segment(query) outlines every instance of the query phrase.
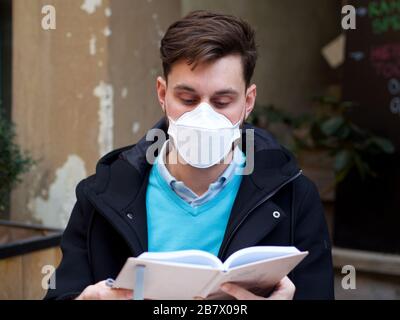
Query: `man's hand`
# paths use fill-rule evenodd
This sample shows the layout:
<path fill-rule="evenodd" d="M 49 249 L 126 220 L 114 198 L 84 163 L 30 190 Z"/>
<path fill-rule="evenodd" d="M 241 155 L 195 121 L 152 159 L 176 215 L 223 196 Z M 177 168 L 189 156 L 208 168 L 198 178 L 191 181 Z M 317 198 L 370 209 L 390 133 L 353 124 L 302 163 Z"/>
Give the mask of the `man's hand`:
<path fill-rule="evenodd" d="M 105 281 L 101 281 L 96 284 L 86 287 L 84 291 L 75 299 L 78 300 L 128 300 L 132 299 L 133 294 L 133 290 L 121 289 L 113 289 L 107 286 Z"/>
<path fill-rule="evenodd" d="M 267 298 L 256 295 L 238 285 L 231 283 L 225 283 L 221 286 L 221 290 L 239 300 L 292 300 L 295 292 L 295 286 L 289 278 L 285 277 L 276 285 L 275 289 L 269 297 Z"/>

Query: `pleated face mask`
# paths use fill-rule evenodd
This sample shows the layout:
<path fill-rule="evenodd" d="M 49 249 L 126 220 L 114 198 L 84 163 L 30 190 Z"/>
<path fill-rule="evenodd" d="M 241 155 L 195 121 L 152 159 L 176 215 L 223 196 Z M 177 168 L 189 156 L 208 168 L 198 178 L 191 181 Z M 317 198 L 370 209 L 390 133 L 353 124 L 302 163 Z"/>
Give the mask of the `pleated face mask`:
<path fill-rule="evenodd" d="M 222 161 L 228 154 L 231 151 L 233 142 L 241 137 L 240 130 L 240 121 L 233 125 L 229 119 L 223 115 L 217 112 L 208 104 L 204 102 L 191 111 L 185 113 L 175 121 L 169 117 L 169 124 L 168 133 L 171 138 L 174 145 L 182 159 L 191 166 L 198 168 L 208 168 Z"/>

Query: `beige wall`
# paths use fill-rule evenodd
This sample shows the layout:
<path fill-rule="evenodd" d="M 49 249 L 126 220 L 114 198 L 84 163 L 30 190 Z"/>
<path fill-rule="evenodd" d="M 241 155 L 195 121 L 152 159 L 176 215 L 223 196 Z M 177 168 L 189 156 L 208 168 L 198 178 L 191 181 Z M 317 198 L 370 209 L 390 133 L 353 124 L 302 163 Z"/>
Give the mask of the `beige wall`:
<path fill-rule="evenodd" d="M 34 158 L 39 160 L 36 167 L 24 177 L 24 181 L 12 194 L 11 216 L 15 220 L 32 221 L 50 226 L 62 227 L 66 224 L 75 199 L 74 188 L 81 179 L 94 172 L 96 162 L 101 155 L 114 148 L 134 143 L 144 131 L 162 115 L 154 93 L 156 75 L 162 72 L 158 56 L 159 42 L 168 25 L 180 16 L 180 1 L 102 0 L 100 6 L 94 6 L 98 1 L 82 0 L 13 0 L 13 96 L 12 117 L 17 126 L 18 140 L 23 149 L 29 150 Z M 56 30 L 43 30 L 41 26 L 41 7 L 48 4 L 56 8 Z"/>

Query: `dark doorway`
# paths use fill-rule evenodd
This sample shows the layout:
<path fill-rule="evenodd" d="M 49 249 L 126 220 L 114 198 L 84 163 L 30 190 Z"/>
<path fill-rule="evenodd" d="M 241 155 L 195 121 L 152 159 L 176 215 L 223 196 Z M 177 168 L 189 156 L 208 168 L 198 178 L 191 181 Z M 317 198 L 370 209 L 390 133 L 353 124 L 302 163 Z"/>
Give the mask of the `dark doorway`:
<path fill-rule="evenodd" d="M 5 117 L 9 122 L 11 119 L 12 75 L 12 5 L 11 0 L 1 0 L 0 3 L 0 116 Z M 9 207 L 0 211 L 0 219 L 5 219 L 9 218 Z"/>

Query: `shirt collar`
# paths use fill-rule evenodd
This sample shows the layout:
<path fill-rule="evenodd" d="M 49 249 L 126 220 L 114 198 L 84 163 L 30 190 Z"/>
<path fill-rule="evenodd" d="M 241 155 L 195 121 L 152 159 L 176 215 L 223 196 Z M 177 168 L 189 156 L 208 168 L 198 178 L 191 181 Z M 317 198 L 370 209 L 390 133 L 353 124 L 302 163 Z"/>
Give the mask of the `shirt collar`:
<path fill-rule="evenodd" d="M 220 187 L 224 185 L 235 175 L 237 167 L 243 165 L 244 155 L 238 146 L 236 146 L 233 153 L 233 158 L 231 162 L 228 166 L 218 178 L 214 182 L 210 184 L 209 188 L 211 189 Z M 165 162 L 167 152 L 167 148 L 170 148 L 169 142 L 171 141 L 167 140 L 163 145 L 159 156 L 157 157 L 156 164 L 158 167 L 160 174 L 171 187 L 176 183 L 184 185 L 183 181 L 178 181 L 175 177 L 171 175 L 169 171 L 166 167 Z"/>

